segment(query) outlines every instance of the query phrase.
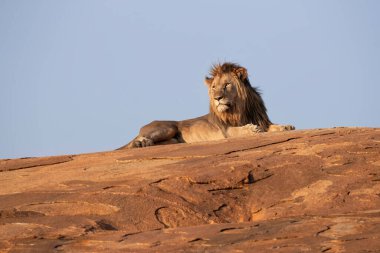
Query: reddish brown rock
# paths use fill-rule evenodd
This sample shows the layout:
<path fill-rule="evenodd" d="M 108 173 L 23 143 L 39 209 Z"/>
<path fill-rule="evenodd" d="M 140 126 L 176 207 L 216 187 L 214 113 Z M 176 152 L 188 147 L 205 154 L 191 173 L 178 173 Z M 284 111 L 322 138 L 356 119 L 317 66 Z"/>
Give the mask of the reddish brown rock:
<path fill-rule="evenodd" d="M 380 129 L 354 128 L 327 129 L 258 134 L 254 137 L 195 144 L 182 144 L 90 154 L 54 157 L 0 160 L 0 252 L 179 252 L 272 252 L 379 252 L 380 246 Z"/>

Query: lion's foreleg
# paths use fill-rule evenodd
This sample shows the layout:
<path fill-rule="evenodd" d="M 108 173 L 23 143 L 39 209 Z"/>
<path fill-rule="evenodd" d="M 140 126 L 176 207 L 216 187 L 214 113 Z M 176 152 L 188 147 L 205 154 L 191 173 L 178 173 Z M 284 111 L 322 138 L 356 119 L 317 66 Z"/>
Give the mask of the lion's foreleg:
<path fill-rule="evenodd" d="M 248 124 L 243 126 L 237 127 L 230 127 L 227 129 L 227 133 L 228 137 L 235 137 L 250 136 L 254 135 L 260 132 L 263 132 L 263 128 L 262 130 L 259 126 L 252 124 Z"/>

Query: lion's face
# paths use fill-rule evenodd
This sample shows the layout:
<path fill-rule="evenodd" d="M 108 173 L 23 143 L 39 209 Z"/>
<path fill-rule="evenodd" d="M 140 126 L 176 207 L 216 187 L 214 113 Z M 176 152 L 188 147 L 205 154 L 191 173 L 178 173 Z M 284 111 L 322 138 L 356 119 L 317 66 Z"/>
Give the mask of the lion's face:
<path fill-rule="evenodd" d="M 237 103 L 238 95 L 238 86 L 239 84 L 237 79 L 234 75 L 230 73 L 219 75 L 213 78 L 208 85 L 209 90 L 210 104 L 214 107 L 215 111 L 221 113 L 225 113 L 232 112 Z"/>
<path fill-rule="evenodd" d="M 210 71 L 210 75 L 206 77 L 205 82 L 208 87 L 208 91 L 210 100 L 210 114 L 214 116 L 223 124 L 227 126 L 242 126 L 248 124 L 253 124 L 258 125 L 266 130 L 271 123 L 267 115 L 265 106 L 260 94 L 255 88 L 251 86 L 248 78 L 248 74 L 245 68 L 233 63 L 226 63 L 214 65 Z"/>

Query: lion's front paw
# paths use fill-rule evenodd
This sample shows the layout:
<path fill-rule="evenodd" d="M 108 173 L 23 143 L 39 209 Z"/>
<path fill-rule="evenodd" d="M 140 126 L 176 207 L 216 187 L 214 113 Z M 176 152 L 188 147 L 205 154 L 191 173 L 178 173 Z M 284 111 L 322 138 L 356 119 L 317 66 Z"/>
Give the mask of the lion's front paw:
<path fill-rule="evenodd" d="M 263 132 L 263 130 L 260 126 L 252 124 L 248 124 L 242 127 L 247 130 L 251 133 L 256 133 Z"/>
<path fill-rule="evenodd" d="M 283 128 L 284 126 L 284 131 L 296 130 L 294 129 L 296 129 L 295 126 L 291 125 L 284 125 Z"/>
<path fill-rule="evenodd" d="M 286 131 L 295 130 L 295 127 L 292 125 L 271 125 L 268 130 L 269 132 L 280 131 Z"/>
<path fill-rule="evenodd" d="M 246 125 L 244 126 L 246 127 L 254 133 L 258 133 L 263 132 L 263 129 L 257 125 L 251 124 Z"/>
<path fill-rule="evenodd" d="M 154 142 L 150 139 L 146 137 L 138 137 L 133 143 L 133 147 L 144 147 L 153 146 L 154 144 Z"/>

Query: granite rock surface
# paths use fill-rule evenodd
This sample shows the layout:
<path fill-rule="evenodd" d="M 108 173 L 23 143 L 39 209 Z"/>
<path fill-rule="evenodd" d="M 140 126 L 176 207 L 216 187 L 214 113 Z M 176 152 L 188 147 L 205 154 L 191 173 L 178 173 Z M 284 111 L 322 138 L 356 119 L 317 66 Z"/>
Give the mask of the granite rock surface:
<path fill-rule="evenodd" d="M 333 128 L 271 133 L 261 133 L 254 137 L 230 139 L 214 142 L 160 146 L 138 149 L 65 156 L 0 160 L 0 252 L 380 252 L 380 129 L 360 128 Z"/>

